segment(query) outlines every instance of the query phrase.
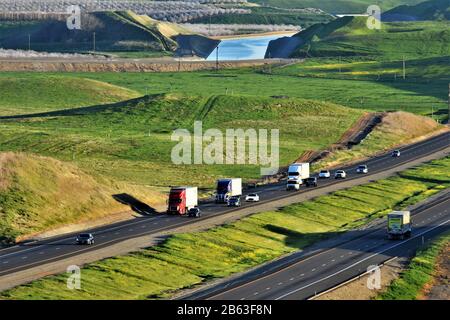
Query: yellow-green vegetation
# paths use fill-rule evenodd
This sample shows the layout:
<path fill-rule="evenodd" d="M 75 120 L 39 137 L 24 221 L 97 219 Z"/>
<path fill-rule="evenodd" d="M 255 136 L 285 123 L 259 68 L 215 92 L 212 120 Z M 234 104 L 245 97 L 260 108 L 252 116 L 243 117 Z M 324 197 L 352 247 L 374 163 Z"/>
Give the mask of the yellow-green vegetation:
<path fill-rule="evenodd" d="M 213 228 L 207 231 L 174 235 L 158 246 L 127 255 L 108 259 L 85 266 L 82 270 L 81 290 L 68 290 L 66 286 L 66 275 L 52 276 L 3 292 L 0 297 L 6 299 L 142 299 L 168 297 L 176 290 L 198 284 L 212 278 L 223 277 L 242 271 L 285 254 L 300 250 L 315 242 L 363 224 L 377 217 L 381 217 L 391 210 L 403 208 L 412 202 L 417 202 L 423 194 L 430 195 L 450 186 L 450 158 L 444 158 L 402 173 L 401 175 L 319 197 L 313 200 L 289 206 L 277 211 L 259 213 L 230 224 Z"/>
<path fill-rule="evenodd" d="M 64 77 L 47 75 L 36 75 L 32 77 L 25 77 L 18 75 L 13 75 L 3 74 L 0 78 L 0 116 L 14 115 L 30 113 L 34 113 L 93 105 L 100 104 L 117 102 L 134 98 L 141 95 L 135 91 L 92 79 Z"/>
<path fill-rule="evenodd" d="M 120 194 L 127 194 L 151 206 L 155 206 L 164 202 L 162 196 L 153 189 L 118 182 L 100 177 L 88 175 L 74 165 L 62 162 L 51 158 L 22 153 L 0 153 L 0 242 L 10 242 L 19 237 L 53 229 L 72 223 L 81 223 L 108 216 L 121 211 L 130 210 L 129 206 L 119 203 L 113 196 Z"/>
<path fill-rule="evenodd" d="M 337 141 L 346 130 L 352 126 L 364 111 L 347 108 L 333 104 L 301 99 L 285 99 L 218 95 L 204 96 L 177 94 L 162 94 L 116 104 L 56 112 L 29 118 L 0 120 L 0 151 L 26 151 L 67 161 L 73 161 L 83 169 L 92 174 L 100 174 L 120 180 L 141 184 L 165 187 L 178 184 L 190 184 L 202 187 L 212 187 L 217 177 L 230 176 L 237 176 L 247 179 L 260 178 L 260 167 L 255 165 L 174 165 L 171 159 L 171 149 L 178 143 L 171 140 L 172 130 L 177 129 L 188 129 L 192 133 L 195 119 L 203 121 L 203 131 L 212 128 L 220 128 L 225 135 L 225 129 L 280 129 L 280 163 L 286 165 L 293 161 L 306 150 L 322 149 Z"/>
<path fill-rule="evenodd" d="M 450 233 L 447 233 L 433 241 L 431 244 L 417 253 L 410 263 L 407 269 L 401 274 L 400 278 L 393 281 L 384 293 L 382 293 L 376 298 L 380 300 L 414 300 L 418 299 L 425 285 L 431 281 L 436 268 L 437 259 L 442 250 L 450 242 Z"/>
<path fill-rule="evenodd" d="M 392 149 L 397 146 L 413 141 L 418 138 L 424 137 L 440 129 L 444 130 L 446 127 L 427 117 L 419 116 L 404 112 L 392 112 L 383 117 L 382 122 L 359 144 L 350 149 L 341 150 L 333 152 L 330 156 L 314 164 L 314 168 L 318 168 L 328 166 L 333 166 L 341 163 L 369 157 L 380 152 Z"/>

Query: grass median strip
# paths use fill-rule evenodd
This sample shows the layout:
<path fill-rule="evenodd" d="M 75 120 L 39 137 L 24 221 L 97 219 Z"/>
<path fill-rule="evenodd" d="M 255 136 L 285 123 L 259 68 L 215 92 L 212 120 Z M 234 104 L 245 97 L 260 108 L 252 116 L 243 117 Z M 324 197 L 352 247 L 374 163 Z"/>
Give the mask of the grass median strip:
<path fill-rule="evenodd" d="M 414 300 L 419 297 L 425 285 L 431 281 L 436 267 L 437 259 L 442 250 L 450 242 L 450 233 L 448 232 L 435 240 L 424 249 L 418 252 L 414 258 L 411 261 L 405 272 L 397 279 L 393 281 L 386 291 L 380 294 L 376 299 L 383 300 Z"/>
<path fill-rule="evenodd" d="M 298 204 L 288 206 L 280 210 L 256 214 L 233 223 L 213 228 L 206 231 L 173 235 L 160 245 L 134 253 L 107 259 L 85 266 L 81 272 L 81 290 L 70 290 L 66 288 L 67 274 L 52 276 L 0 293 L 0 298 L 7 299 L 132 299 L 167 298 L 177 290 L 199 284 L 209 279 L 229 276 L 234 273 L 243 271 L 283 255 L 302 249 L 315 242 L 363 224 L 377 217 L 383 216 L 394 208 L 401 208 L 421 200 L 449 186 L 450 182 L 449 170 L 450 166 L 450 158 L 444 158 L 401 173 L 390 178 L 340 191 Z"/>

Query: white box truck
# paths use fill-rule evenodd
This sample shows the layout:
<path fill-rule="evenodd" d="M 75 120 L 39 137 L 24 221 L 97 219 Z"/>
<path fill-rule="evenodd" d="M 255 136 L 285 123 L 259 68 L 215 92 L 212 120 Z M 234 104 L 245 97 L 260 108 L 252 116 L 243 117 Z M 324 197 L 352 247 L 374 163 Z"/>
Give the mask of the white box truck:
<path fill-rule="evenodd" d="M 169 196 L 167 213 L 172 214 L 176 214 L 183 215 L 187 214 L 190 209 L 198 206 L 198 187 L 173 187 L 170 191 Z"/>
<path fill-rule="evenodd" d="M 388 237 L 390 239 L 403 239 L 411 236 L 412 229 L 412 225 L 409 211 L 394 211 L 388 214 L 388 227 L 387 225 Z"/>
<path fill-rule="evenodd" d="M 310 164 L 308 163 L 295 163 L 291 165 L 290 165 L 288 169 L 288 176 L 286 189 L 289 190 L 299 190 L 301 185 L 303 184 L 303 180 L 306 179 L 310 177 Z"/>
<path fill-rule="evenodd" d="M 219 179 L 217 182 L 216 195 L 215 202 L 218 203 L 227 203 L 229 198 L 232 197 L 242 196 L 242 179 L 240 178 L 228 178 L 226 179 Z"/>

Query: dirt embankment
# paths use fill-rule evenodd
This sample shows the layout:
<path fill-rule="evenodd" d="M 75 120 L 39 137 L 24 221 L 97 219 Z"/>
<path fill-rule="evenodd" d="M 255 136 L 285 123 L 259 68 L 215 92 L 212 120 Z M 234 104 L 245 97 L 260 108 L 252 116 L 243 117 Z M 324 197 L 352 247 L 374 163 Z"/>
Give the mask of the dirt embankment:
<path fill-rule="evenodd" d="M 77 60 L 24 59 L 5 59 L 0 61 L 0 72 L 32 71 L 43 72 L 176 72 L 204 70 L 214 70 L 217 66 L 215 61 L 178 61 L 174 60 L 168 61 L 145 61 L 145 59 L 139 60 L 127 59 L 107 61 Z M 223 61 L 218 63 L 219 69 L 225 69 L 262 66 L 269 64 L 278 64 L 282 65 L 291 61 L 289 60 L 272 59 L 270 60 Z"/>
<path fill-rule="evenodd" d="M 420 298 L 424 300 L 450 300 L 450 243 L 447 243 L 437 259 L 436 271 L 430 284 L 426 285 Z"/>

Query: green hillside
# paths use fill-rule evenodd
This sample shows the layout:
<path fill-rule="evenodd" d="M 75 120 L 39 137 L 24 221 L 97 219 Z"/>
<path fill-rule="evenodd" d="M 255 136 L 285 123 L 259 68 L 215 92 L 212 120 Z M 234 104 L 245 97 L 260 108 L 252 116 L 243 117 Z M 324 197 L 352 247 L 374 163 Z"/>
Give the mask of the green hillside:
<path fill-rule="evenodd" d="M 416 4 L 424 0 L 250 0 L 250 2 L 284 8 L 318 8 L 330 13 L 361 13 L 365 12 L 369 5 L 379 5 L 384 10 L 390 9 L 402 4 Z"/>
<path fill-rule="evenodd" d="M 42 112 L 70 108 L 117 102 L 134 98 L 140 96 L 138 92 L 103 82 L 84 78 L 74 78 L 45 75 L 36 75 L 29 77 L 5 73 L 0 78 L 0 116 L 13 115 Z"/>
<path fill-rule="evenodd" d="M 361 17 L 344 17 L 325 24 L 315 25 L 293 36 L 300 43 L 295 50 L 285 49 L 289 52 L 283 52 L 282 43 L 278 40 L 271 42 L 268 51 L 273 58 L 281 53 L 295 57 L 317 57 L 362 56 L 367 58 L 386 59 L 384 60 L 400 59 L 404 56 L 409 59 L 416 58 L 434 57 L 450 55 L 450 21 L 430 22 L 412 22 L 382 23 L 382 30 L 370 30 L 366 25 L 367 18 Z"/>
<path fill-rule="evenodd" d="M 94 51 L 104 53 L 121 53 L 123 57 L 125 52 L 132 53 L 132 57 L 137 57 L 136 52 L 145 57 L 157 53 L 161 55 L 171 54 L 184 45 L 177 42 L 177 36 L 181 35 L 201 37 L 202 42 L 196 45 L 200 47 L 200 51 L 193 47 L 194 52 L 206 51 L 201 47 L 205 46 L 212 51 L 218 45 L 216 41 L 199 35 L 195 35 L 175 24 L 157 21 L 145 15 L 138 15 L 130 11 L 110 11 L 81 14 L 82 25 L 80 30 L 68 30 L 65 19 L 44 17 L 40 19 L 15 21 L 9 20 L 0 20 L 0 47 L 7 49 L 28 49 L 30 40 L 31 50 L 53 52 L 89 52 Z"/>
<path fill-rule="evenodd" d="M 435 20 L 450 20 L 450 2 L 447 0 L 431 0 L 423 2 L 416 5 L 402 5 L 384 13 L 382 19 L 385 21 L 412 21 Z"/>
<path fill-rule="evenodd" d="M 243 177 L 245 179 L 260 177 L 260 167 L 253 165 L 197 165 L 193 166 L 173 165 L 171 159 L 171 149 L 176 143 L 171 140 L 172 130 L 180 128 L 192 129 L 194 120 L 202 120 L 204 129 L 211 128 L 225 129 L 229 128 L 280 129 L 280 162 L 285 165 L 296 159 L 306 150 L 323 148 L 337 141 L 346 130 L 362 115 L 363 111 L 332 104 L 300 99 L 281 99 L 217 95 L 209 96 L 202 96 L 175 94 L 162 94 L 122 103 L 56 112 L 28 118 L 0 119 L 0 151 L 26 151 L 67 161 L 73 161 L 88 173 L 102 175 L 139 184 L 161 186 L 190 183 L 204 187 L 211 187 L 217 177 L 230 175 Z"/>

